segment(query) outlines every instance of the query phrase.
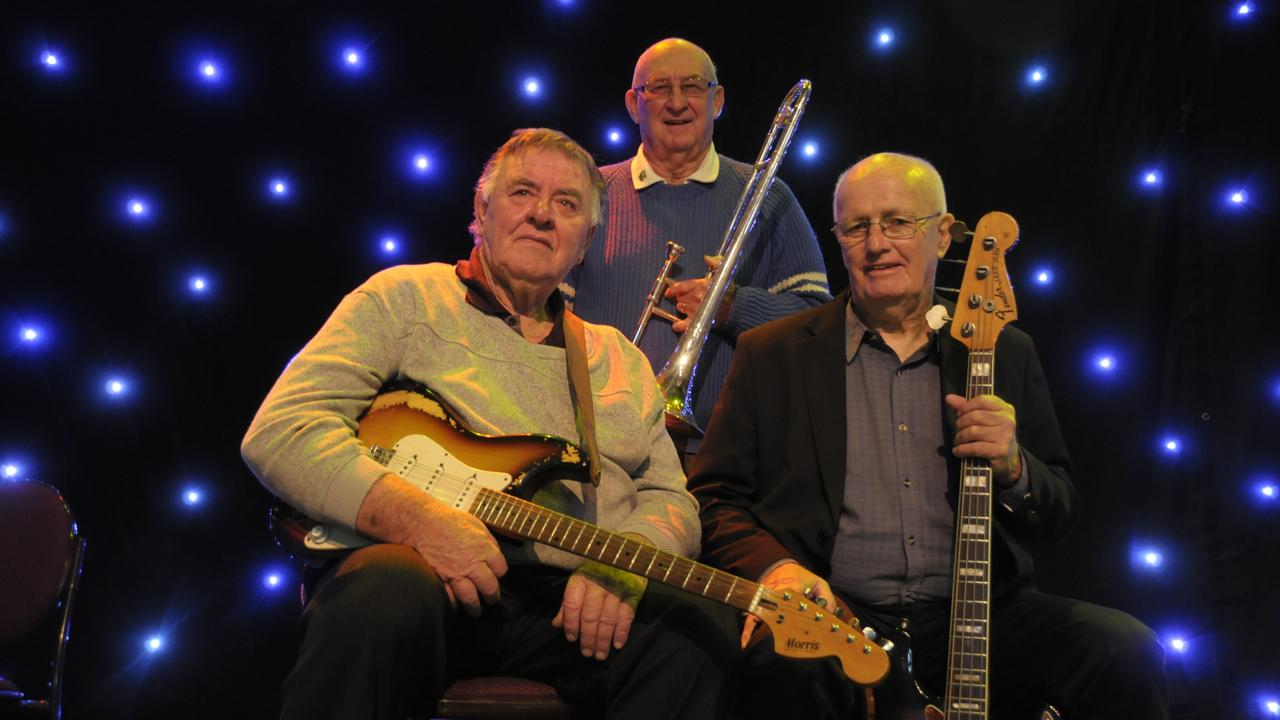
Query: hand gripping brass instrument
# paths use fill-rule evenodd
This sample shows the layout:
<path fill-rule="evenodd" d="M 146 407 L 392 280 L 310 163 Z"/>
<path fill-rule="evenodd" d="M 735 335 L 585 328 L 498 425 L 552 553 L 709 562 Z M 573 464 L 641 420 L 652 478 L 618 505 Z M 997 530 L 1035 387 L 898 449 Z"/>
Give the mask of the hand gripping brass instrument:
<path fill-rule="evenodd" d="M 697 364 L 717 313 L 731 284 L 745 240 L 754 225 L 760 208 L 781 163 L 811 94 L 811 82 L 803 78 L 789 92 L 780 106 L 726 231 L 717 255 L 722 261 L 707 274 L 709 288 L 677 346 L 657 377 L 665 404 L 668 429 L 679 434 L 700 436 L 702 432 L 695 422 L 692 407 L 692 386 Z M 674 322 L 678 317 L 658 307 L 672 266 L 685 248 L 669 241 L 667 258 L 648 298 L 632 342 L 638 344 L 652 315 Z"/>

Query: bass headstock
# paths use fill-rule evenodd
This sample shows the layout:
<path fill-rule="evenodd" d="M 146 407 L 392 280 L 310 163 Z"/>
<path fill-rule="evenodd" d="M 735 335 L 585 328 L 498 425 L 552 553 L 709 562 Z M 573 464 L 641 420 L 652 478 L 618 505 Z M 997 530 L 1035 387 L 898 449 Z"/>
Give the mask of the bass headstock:
<path fill-rule="evenodd" d="M 886 677 L 890 669 L 889 656 L 883 648 L 863 634 L 862 630 L 849 624 L 838 614 L 806 598 L 797 591 L 776 591 L 764 588 L 751 611 L 772 634 L 775 652 L 780 655 L 798 659 L 815 659 L 834 657 L 839 661 L 846 676 L 856 684 L 869 687 L 878 683 Z"/>
<path fill-rule="evenodd" d="M 971 247 L 957 298 L 951 332 L 954 337 L 971 350 L 989 350 L 995 347 L 996 339 L 1004 326 L 1017 318 L 1016 303 L 1004 260 L 1004 254 L 1018 241 L 1019 229 L 1016 220 L 1006 212 L 992 211 L 982 217 L 973 233 Z"/>

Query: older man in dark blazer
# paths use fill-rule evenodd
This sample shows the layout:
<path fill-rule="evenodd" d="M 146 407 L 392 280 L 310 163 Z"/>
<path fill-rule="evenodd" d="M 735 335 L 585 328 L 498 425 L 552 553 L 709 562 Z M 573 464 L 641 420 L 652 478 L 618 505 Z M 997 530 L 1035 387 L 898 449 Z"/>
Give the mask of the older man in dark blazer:
<path fill-rule="evenodd" d="M 1032 717 L 1047 702 L 1077 718 L 1166 718 L 1162 650 L 1149 629 L 1123 612 L 1035 591 L 1026 546 L 1054 542 L 1070 527 L 1078 506 L 1067 454 L 1044 376 L 1029 335 L 1007 327 L 996 345 L 994 394 L 964 398 L 968 350 L 949 335 L 950 306 L 933 295 L 937 262 L 949 245 L 953 216 L 947 212 L 942 181 L 934 167 L 920 158 L 884 152 L 862 160 L 839 177 L 834 198 L 835 231 L 850 278 L 850 290 L 829 303 L 741 335 L 727 382 L 690 477 L 690 488 L 702 506 L 704 561 L 775 588 L 791 588 L 824 605 L 851 599 L 868 619 L 909 631 L 915 656 L 915 679 L 934 695 L 944 687 L 959 460 L 967 456 L 989 461 L 995 486 L 989 681 L 992 718 Z M 770 689 L 746 703 L 754 712 L 807 717 L 851 717 L 861 712 L 864 695 L 845 680 L 832 662 L 795 662 L 775 657 L 749 617 L 743 632 L 752 687 Z M 877 716 L 896 717 L 906 709 L 887 693 L 877 696 Z"/>

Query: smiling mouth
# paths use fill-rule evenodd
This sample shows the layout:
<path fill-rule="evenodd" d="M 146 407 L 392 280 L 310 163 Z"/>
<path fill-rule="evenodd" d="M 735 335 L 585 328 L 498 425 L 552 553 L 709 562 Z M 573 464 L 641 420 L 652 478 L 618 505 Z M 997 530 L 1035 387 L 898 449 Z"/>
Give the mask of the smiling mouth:
<path fill-rule="evenodd" d="M 900 267 L 899 264 L 894 263 L 892 264 L 873 264 L 864 266 L 864 272 L 870 274 L 888 271 Z"/>
<path fill-rule="evenodd" d="M 669 119 L 662 121 L 668 126 L 677 126 L 689 124 L 693 122 L 691 118 L 687 118 L 683 119 Z"/>

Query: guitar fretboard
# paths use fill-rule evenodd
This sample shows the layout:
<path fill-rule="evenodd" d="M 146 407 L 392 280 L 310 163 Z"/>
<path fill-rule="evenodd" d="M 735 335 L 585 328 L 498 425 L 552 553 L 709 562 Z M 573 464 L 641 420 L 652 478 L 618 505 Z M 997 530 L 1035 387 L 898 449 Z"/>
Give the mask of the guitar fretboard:
<path fill-rule="evenodd" d="M 470 511 L 485 524 L 522 539 L 532 540 L 705 597 L 745 610 L 750 608 L 761 586 L 703 564 L 663 551 L 630 538 L 601 529 L 586 522 L 548 509 L 505 493 L 486 489 L 480 491 Z"/>
<path fill-rule="evenodd" d="M 950 641 L 945 713 L 948 720 L 986 720 L 988 711 L 988 677 L 989 603 L 992 518 L 992 473 L 989 463 L 982 459 L 965 458 L 962 462 L 956 520 L 955 561 L 953 572 Z M 966 397 L 971 399 L 979 395 L 994 394 L 993 379 L 994 351 L 970 349 Z"/>

